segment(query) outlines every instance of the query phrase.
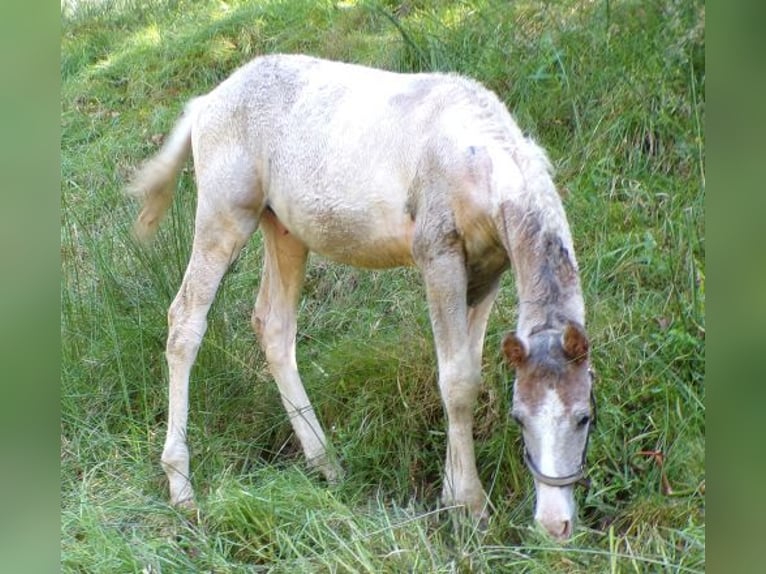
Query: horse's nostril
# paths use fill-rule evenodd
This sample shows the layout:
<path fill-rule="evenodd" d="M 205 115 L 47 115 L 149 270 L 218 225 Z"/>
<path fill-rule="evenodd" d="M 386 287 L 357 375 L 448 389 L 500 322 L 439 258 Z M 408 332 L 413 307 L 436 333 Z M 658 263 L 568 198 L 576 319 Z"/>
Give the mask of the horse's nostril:
<path fill-rule="evenodd" d="M 551 537 L 557 540 L 565 540 L 571 537 L 572 533 L 572 520 L 539 520 L 540 523 Z"/>
<path fill-rule="evenodd" d="M 563 521 L 563 527 L 561 532 L 560 535 L 561 538 L 568 538 L 571 534 L 571 522 L 567 520 Z"/>

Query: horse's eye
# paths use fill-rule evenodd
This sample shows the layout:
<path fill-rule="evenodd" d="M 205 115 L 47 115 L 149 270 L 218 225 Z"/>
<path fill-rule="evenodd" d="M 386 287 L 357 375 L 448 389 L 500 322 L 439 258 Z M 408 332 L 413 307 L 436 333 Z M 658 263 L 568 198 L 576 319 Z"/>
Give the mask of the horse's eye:
<path fill-rule="evenodd" d="M 577 426 L 581 428 L 586 426 L 590 421 L 591 419 L 590 415 L 583 415 L 577 422 Z"/>
<path fill-rule="evenodd" d="M 512 414 L 512 418 L 516 423 L 523 431 L 524 428 L 524 424 L 522 420 L 518 415 Z"/>

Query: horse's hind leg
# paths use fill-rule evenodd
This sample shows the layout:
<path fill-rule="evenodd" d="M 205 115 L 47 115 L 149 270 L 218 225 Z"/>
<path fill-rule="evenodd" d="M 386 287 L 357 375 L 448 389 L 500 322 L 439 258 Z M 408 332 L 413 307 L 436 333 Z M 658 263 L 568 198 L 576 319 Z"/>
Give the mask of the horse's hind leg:
<path fill-rule="evenodd" d="M 161 461 L 169 482 L 171 503 L 192 508 L 194 504 L 189 471 L 189 453 L 186 441 L 189 375 L 207 326 L 207 314 L 224 274 L 256 227 L 257 212 L 232 205 L 226 200 L 234 182 L 239 181 L 221 173 L 213 174 L 213 181 L 205 181 L 198 172 L 199 196 L 192 253 L 180 288 L 168 311 L 169 332 L 167 341 L 166 356 L 169 373 L 169 398 L 167 434 Z M 219 184 L 225 184 L 228 190 L 222 190 Z"/>
<path fill-rule="evenodd" d="M 264 241 L 264 260 L 262 278 L 252 317 L 253 327 L 260 340 L 271 372 L 278 386 L 283 404 L 309 464 L 321 472 L 329 482 L 335 482 L 340 478 L 341 470 L 327 452 L 325 435 L 300 379 L 296 361 L 297 306 L 305 274 L 307 247 L 287 231 L 270 211 L 266 211 L 260 223 Z"/>

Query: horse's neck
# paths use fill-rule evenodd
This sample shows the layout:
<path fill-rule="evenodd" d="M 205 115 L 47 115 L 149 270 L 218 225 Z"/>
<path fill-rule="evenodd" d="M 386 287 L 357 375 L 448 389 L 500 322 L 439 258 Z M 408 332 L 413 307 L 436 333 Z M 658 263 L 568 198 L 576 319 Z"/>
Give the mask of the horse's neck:
<path fill-rule="evenodd" d="M 577 264 L 573 248 L 570 230 L 560 202 L 557 197 L 546 205 L 533 202 L 520 203 L 511 201 L 505 203 L 502 210 L 506 244 L 513 265 L 519 302 L 519 315 L 517 329 L 522 335 L 528 335 L 534 328 L 560 328 L 570 320 L 584 325 L 584 306 Z"/>

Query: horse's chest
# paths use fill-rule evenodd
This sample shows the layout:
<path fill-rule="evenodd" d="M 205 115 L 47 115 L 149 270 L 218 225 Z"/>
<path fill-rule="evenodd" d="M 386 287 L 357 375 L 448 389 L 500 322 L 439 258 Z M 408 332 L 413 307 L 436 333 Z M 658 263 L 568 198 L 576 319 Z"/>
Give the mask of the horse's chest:
<path fill-rule="evenodd" d="M 509 268 L 510 262 L 505 250 L 499 244 L 489 244 L 473 250 L 466 248 L 467 290 L 467 304 L 472 306 L 481 302 L 494 288 L 503 272 Z"/>

